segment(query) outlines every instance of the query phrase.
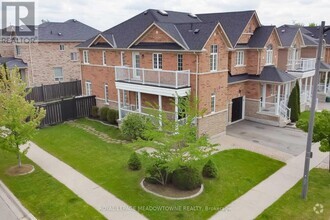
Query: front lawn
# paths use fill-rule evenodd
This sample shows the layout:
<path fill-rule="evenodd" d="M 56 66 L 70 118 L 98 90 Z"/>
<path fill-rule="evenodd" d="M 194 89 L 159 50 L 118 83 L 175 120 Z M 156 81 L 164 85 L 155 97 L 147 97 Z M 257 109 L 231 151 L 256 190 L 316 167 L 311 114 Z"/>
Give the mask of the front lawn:
<path fill-rule="evenodd" d="M 330 174 L 327 170 L 321 169 L 313 169 L 310 174 L 309 181 L 308 197 L 306 201 L 301 199 L 302 181 L 300 181 L 277 201 L 271 206 L 262 213 L 257 219 L 294 219 L 298 220 L 305 219 L 311 219 L 315 220 L 320 219 L 328 220 L 330 215 Z M 321 204 L 323 207 L 323 212 L 321 213 L 320 206 L 315 210 L 319 212 L 318 215 L 314 210 L 315 204 Z"/>
<path fill-rule="evenodd" d="M 47 128 L 40 130 L 34 140 L 39 146 L 65 162 L 133 207 L 150 219 L 207 219 L 218 211 L 243 194 L 276 171 L 284 165 L 283 163 L 258 154 L 242 150 L 230 150 L 219 153 L 212 156 L 219 169 L 219 178 L 216 180 L 204 180 L 205 190 L 200 196 L 193 199 L 180 201 L 168 200 L 154 196 L 142 190 L 139 184 L 144 176 L 144 171 L 130 171 L 127 167 L 127 161 L 133 149 L 126 145 L 118 144 L 108 144 L 92 134 L 90 134 L 81 129 L 65 124 L 56 126 Z M 97 124 L 84 120 L 83 123 L 86 123 L 95 128 L 107 130 L 107 126 Z M 200 169 L 206 161 L 199 163 Z"/>
<path fill-rule="evenodd" d="M 17 176 L 15 177 L 6 175 L 5 173 L 8 168 L 17 164 L 16 154 L 7 153 L 9 152 L 0 151 L 0 178 L 5 184 L 21 202 L 37 219 L 47 220 L 62 219 L 105 219 L 101 214 L 87 204 L 67 188 L 28 159 L 23 156 L 22 161 L 25 164 L 33 164 L 36 170 L 32 173 L 24 176 Z"/>

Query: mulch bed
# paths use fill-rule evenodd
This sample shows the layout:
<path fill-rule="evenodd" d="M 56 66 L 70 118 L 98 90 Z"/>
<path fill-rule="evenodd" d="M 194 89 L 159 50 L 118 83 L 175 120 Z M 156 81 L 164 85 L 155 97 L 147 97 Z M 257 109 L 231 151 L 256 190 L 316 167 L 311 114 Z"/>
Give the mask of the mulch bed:
<path fill-rule="evenodd" d="M 10 176 L 16 176 L 25 175 L 33 172 L 34 170 L 34 166 L 32 165 L 26 164 L 22 164 L 21 167 L 15 166 L 13 166 L 8 169 L 7 168 L 6 174 Z"/>

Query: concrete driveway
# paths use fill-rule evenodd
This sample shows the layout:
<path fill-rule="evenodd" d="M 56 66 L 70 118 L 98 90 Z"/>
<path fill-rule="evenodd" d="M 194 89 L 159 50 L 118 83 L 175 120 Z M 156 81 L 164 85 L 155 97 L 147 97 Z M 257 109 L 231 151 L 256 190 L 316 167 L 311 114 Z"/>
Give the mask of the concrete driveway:
<path fill-rule="evenodd" d="M 267 125 L 262 124 L 250 121 L 245 120 L 234 124 L 227 127 L 227 135 L 232 136 L 254 142 L 267 147 L 273 148 L 292 155 L 296 156 L 303 152 L 306 147 L 307 137 L 307 133 L 301 131 L 297 129 L 291 128 L 281 128 L 273 126 Z"/>

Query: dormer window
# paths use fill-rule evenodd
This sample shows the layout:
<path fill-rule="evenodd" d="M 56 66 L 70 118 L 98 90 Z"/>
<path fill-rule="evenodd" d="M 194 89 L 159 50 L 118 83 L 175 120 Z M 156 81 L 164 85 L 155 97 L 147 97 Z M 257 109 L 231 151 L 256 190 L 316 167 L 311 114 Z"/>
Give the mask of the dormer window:
<path fill-rule="evenodd" d="M 272 65 L 273 63 L 273 47 L 271 44 L 267 46 L 266 53 L 266 65 Z"/>

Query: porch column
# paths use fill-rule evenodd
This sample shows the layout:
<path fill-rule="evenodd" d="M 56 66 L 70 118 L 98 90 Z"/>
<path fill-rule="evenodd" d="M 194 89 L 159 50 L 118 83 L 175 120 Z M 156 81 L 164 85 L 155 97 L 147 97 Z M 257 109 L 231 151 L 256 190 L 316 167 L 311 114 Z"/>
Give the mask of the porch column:
<path fill-rule="evenodd" d="M 262 90 L 262 108 L 265 108 L 266 106 L 266 94 L 267 84 L 263 84 L 262 87 L 263 85 Z"/>
<path fill-rule="evenodd" d="M 138 110 L 140 114 L 142 112 L 141 101 L 141 92 L 138 92 Z"/>
<path fill-rule="evenodd" d="M 302 90 L 302 78 L 299 79 L 299 83 L 300 93 Z M 300 95 L 300 94 L 299 93 L 299 95 Z"/>
<path fill-rule="evenodd" d="M 313 77 L 310 77 L 310 83 L 309 96 L 311 102 L 312 87 L 313 85 L 312 80 L 313 82 Z"/>
<path fill-rule="evenodd" d="M 120 93 L 120 89 L 117 89 L 117 93 L 118 97 L 117 99 L 118 105 L 118 110 L 119 120 L 123 119 L 122 118 L 121 111 L 121 102 Z"/>
<path fill-rule="evenodd" d="M 285 86 L 284 97 L 284 101 L 285 105 L 287 105 L 287 101 L 288 97 L 289 86 L 291 82 L 290 83 L 286 83 Z"/>
<path fill-rule="evenodd" d="M 325 82 L 324 89 L 324 93 L 327 94 L 327 89 L 328 85 L 327 80 L 328 82 L 328 72 L 329 74 L 328 70 L 325 74 Z"/>
<path fill-rule="evenodd" d="M 161 128 L 162 125 L 162 96 L 160 95 L 158 95 L 159 109 L 159 124 Z"/>
<path fill-rule="evenodd" d="M 305 96 L 304 99 L 306 104 L 307 100 L 307 89 L 308 79 L 306 76 L 305 81 L 305 90 L 304 88 L 305 93 L 304 96 Z"/>
<path fill-rule="evenodd" d="M 279 115 L 279 109 L 280 103 L 280 99 L 281 85 L 278 85 L 277 92 L 277 98 L 276 111 L 276 115 Z"/>
<path fill-rule="evenodd" d="M 179 96 L 175 95 L 175 120 L 177 123 L 178 119 L 178 97 Z"/>

